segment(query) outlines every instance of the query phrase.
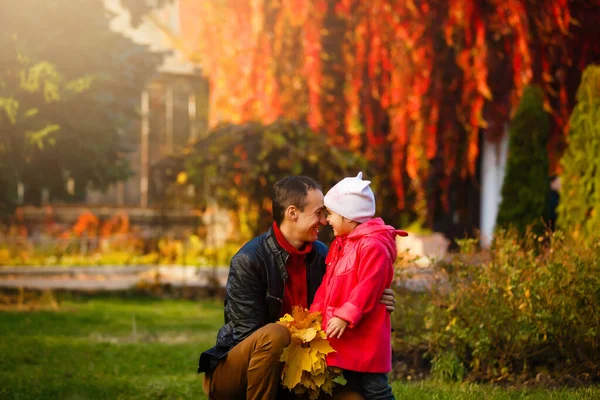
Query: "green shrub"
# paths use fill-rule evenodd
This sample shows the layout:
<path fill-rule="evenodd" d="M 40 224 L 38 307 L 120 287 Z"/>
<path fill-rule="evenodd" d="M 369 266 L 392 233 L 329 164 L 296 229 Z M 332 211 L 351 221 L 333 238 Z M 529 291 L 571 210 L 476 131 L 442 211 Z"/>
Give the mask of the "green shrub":
<path fill-rule="evenodd" d="M 549 114 L 543 109 L 543 92 L 539 87 L 531 86 L 526 88 L 514 118 L 510 123 L 509 140 L 509 151 L 506 174 L 501 192 L 502 198 L 497 218 L 497 226 L 501 229 L 512 225 L 523 235 L 529 225 L 540 234 L 543 230 L 543 221 L 546 211 L 546 202 L 549 188 L 547 144 L 550 130 Z"/>
<path fill-rule="evenodd" d="M 445 270 L 447 274 L 446 290 L 437 290 L 425 316 L 430 339 L 429 351 L 434 369 L 440 377 L 451 380 L 460 378 L 460 365 L 465 366 L 469 377 L 473 379 L 514 381 L 532 377 L 541 372 L 556 376 L 566 373 L 573 375 L 584 374 L 598 378 L 598 366 L 600 362 L 600 320 L 596 311 L 600 309 L 600 243 L 582 247 L 566 238 L 559 232 L 542 237 L 530 232 L 523 236 L 514 231 L 499 231 L 487 260 L 480 265 L 469 264 L 466 257 L 457 257 Z"/>
<path fill-rule="evenodd" d="M 431 370 L 432 374 L 435 378 L 445 382 L 459 382 L 464 379 L 466 370 L 463 361 L 452 351 L 437 353 L 432 362 L 432 366 Z"/>
<path fill-rule="evenodd" d="M 568 146 L 560 162 L 562 168 L 561 179 L 561 200 L 558 207 L 558 225 L 566 232 L 581 240 L 592 240 L 600 235 L 600 156 L 600 91 L 600 66 L 588 66 L 583 74 L 582 81 L 576 95 L 577 104 L 570 117 L 567 141 Z"/>

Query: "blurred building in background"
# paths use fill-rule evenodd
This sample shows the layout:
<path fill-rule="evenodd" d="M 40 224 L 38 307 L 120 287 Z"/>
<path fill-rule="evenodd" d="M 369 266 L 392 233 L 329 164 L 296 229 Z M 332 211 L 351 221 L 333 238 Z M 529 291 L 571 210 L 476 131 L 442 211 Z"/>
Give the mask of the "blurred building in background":
<path fill-rule="evenodd" d="M 125 214 L 131 223 L 140 228 L 144 238 L 168 237 L 184 237 L 204 225 L 207 230 L 205 239 L 217 246 L 226 240 L 227 214 L 209 201 L 209 209 L 199 213 L 193 200 L 195 194 L 193 186 L 185 187 L 180 196 L 188 199 L 175 205 L 167 202 L 165 176 L 170 175 L 169 166 L 170 156 L 179 153 L 187 144 L 208 131 L 209 87 L 198 66 L 186 61 L 173 44 L 169 32 L 175 35 L 179 34 L 179 0 L 168 2 L 164 7 L 156 9 L 137 26 L 132 25 L 130 11 L 122 7 L 119 0 L 104 0 L 106 10 L 115 17 L 111 20 L 111 28 L 140 44 L 148 45 L 151 51 L 164 55 L 164 61 L 139 97 L 139 119 L 125 135 L 124 140 L 132 175 L 128 180 L 113 185 L 105 192 L 89 189 L 83 201 L 65 203 L 48 201 L 48 194 L 42 197 L 42 207 L 28 206 L 22 207 L 30 232 L 35 235 L 41 229 L 48 218 L 48 209 L 52 214 L 52 219 L 66 227 L 75 224 L 85 213 L 91 213 L 103 221 L 108 221 L 115 215 Z"/>
<path fill-rule="evenodd" d="M 151 51 L 165 54 L 164 62 L 144 92 L 140 93 L 140 119 L 136 130 L 128 133 L 126 139 L 126 145 L 129 151 L 130 164 L 134 174 L 131 178 L 112 187 L 105 193 L 97 191 L 89 191 L 86 200 L 87 205 L 149 208 L 147 207 L 161 207 L 162 193 L 160 178 L 164 171 L 158 174 L 152 172 L 159 168 L 164 168 L 163 160 L 180 150 L 200 135 L 206 134 L 208 127 L 208 83 L 196 66 L 186 61 L 179 51 L 175 49 L 168 34 L 162 30 L 165 29 L 177 35 L 179 31 L 179 1 L 174 1 L 153 12 L 150 17 L 145 17 L 139 26 L 132 27 L 130 12 L 122 7 L 119 0 L 105 0 L 106 9 L 116 16 L 112 21 L 111 28 L 141 44 L 149 45 Z"/>

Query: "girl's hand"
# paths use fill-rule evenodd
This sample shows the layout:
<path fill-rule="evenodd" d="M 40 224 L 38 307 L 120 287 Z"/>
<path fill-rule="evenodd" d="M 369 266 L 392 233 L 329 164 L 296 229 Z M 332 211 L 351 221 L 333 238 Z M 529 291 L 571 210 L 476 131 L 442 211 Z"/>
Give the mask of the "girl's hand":
<path fill-rule="evenodd" d="M 338 317 L 333 317 L 328 321 L 327 326 L 326 333 L 328 338 L 334 337 L 341 338 L 341 337 L 348 325 L 348 322 Z"/>

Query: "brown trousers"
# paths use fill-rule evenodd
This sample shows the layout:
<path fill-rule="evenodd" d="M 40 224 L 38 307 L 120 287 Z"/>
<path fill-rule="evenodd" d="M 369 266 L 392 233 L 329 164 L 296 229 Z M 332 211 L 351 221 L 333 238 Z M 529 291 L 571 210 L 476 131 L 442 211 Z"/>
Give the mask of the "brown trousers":
<path fill-rule="evenodd" d="M 284 348 L 290 344 L 290 335 L 288 329 L 282 325 L 275 323 L 271 323 L 257 330 L 247 338 L 231 349 L 225 360 L 221 361 L 213 372 L 205 375 L 202 387 L 211 400 L 234 400 L 238 399 L 255 400 L 276 400 L 278 391 L 283 364 L 279 360 Z M 334 395 L 333 400 L 364 400 L 362 396 L 354 392 L 343 391 Z"/>

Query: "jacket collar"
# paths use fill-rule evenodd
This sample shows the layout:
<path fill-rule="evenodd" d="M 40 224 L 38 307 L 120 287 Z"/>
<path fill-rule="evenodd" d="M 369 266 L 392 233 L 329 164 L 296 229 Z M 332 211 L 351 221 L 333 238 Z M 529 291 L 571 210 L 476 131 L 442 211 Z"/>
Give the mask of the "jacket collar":
<path fill-rule="evenodd" d="M 284 281 L 287 281 L 288 275 L 285 266 L 287 262 L 289 255 L 279 244 L 276 238 L 275 233 L 272 226 L 266 234 L 266 242 L 269 249 L 273 255 L 277 263 L 277 266 L 281 276 Z"/>
<path fill-rule="evenodd" d="M 277 266 L 283 280 L 286 281 L 289 276 L 285 267 L 290 254 L 278 243 L 273 227 L 272 225 L 269 230 L 266 234 L 266 239 L 267 245 L 269 249 L 272 253 L 277 263 Z M 317 251 L 314 245 L 313 245 L 308 253 L 305 258 L 307 267 L 313 263 L 318 252 Z"/>

